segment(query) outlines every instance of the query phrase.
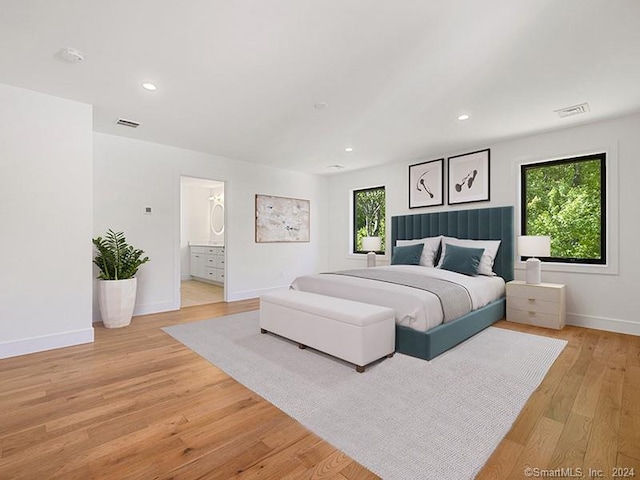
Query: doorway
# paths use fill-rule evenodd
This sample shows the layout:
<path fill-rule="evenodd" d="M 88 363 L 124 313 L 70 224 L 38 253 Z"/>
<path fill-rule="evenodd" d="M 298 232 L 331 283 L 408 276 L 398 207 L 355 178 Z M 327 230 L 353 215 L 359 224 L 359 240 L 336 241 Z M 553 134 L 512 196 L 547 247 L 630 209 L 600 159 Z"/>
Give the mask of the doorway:
<path fill-rule="evenodd" d="M 222 181 L 180 176 L 181 198 L 181 218 L 180 251 L 181 280 L 180 297 L 181 308 L 190 306 L 221 302 L 225 301 L 226 256 L 225 209 L 225 185 Z"/>

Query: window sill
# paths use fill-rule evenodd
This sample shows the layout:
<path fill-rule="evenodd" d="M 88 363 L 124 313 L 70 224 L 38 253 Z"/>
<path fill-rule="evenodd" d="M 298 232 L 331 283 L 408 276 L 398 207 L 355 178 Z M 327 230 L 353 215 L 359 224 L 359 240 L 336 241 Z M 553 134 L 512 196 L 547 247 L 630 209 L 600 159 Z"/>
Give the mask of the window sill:
<path fill-rule="evenodd" d="M 604 265 L 559 263 L 549 262 L 542 262 L 542 271 L 571 273 L 586 274 L 609 275 L 618 275 L 618 269 L 617 265 L 608 264 Z M 522 271 L 526 270 L 526 263 L 521 261 L 516 261 L 514 269 Z"/>

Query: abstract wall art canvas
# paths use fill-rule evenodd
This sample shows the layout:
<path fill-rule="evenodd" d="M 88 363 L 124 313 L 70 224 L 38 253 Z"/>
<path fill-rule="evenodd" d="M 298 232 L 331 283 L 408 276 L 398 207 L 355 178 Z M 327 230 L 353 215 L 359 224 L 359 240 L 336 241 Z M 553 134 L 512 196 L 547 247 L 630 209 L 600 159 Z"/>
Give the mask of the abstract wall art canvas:
<path fill-rule="evenodd" d="M 439 159 L 409 166 L 409 208 L 416 208 L 443 205 L 444 201 L 443 186 L 444 188 L 444 159 Z"/>
<path fill-rule="evenodd" d="M 485 201 L 490 200 L 490 149 L 483 150 L 455 156 L 448 158 L 448 205 L 455 204 Z"/>
<path fill-rule="evenodd" d="M 255 241 L 259 243 L 282 242 L 310 242 L 310 200 L 263 195 L 257 194 L 255 198 Z"/>

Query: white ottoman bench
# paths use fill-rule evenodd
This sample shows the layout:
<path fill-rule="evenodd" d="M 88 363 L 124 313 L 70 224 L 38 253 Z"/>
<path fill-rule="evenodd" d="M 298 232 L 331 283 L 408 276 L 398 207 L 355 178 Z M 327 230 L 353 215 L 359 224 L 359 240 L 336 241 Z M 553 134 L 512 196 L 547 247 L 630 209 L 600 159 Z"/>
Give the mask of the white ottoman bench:
<path fill-rule="evenodd" d="M 311 347 L 315 349 L 355 364 L 358 372 L 364 372 L 365 366 L 383 357 L 391 357 L 395 350 L 395 313 L 393 309 L 296 290 L 287 290 L 263 295 L 260 300 L 260 325 L 262 333 L 271 332 L 299 343 L 299 348 Z"/>

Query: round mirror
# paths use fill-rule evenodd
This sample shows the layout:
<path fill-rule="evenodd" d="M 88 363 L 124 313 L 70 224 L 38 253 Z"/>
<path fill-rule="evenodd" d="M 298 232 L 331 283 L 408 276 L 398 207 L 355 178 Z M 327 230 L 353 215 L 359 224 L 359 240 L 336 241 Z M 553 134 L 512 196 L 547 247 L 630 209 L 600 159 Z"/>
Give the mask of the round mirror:
<path fill-rule="evenodd" d="M 216 203 L 213 207 L 211 213 L 211 228 L 214 233 L 218 235 L 224 233 L 224 205 L 221 203 Z"/>

